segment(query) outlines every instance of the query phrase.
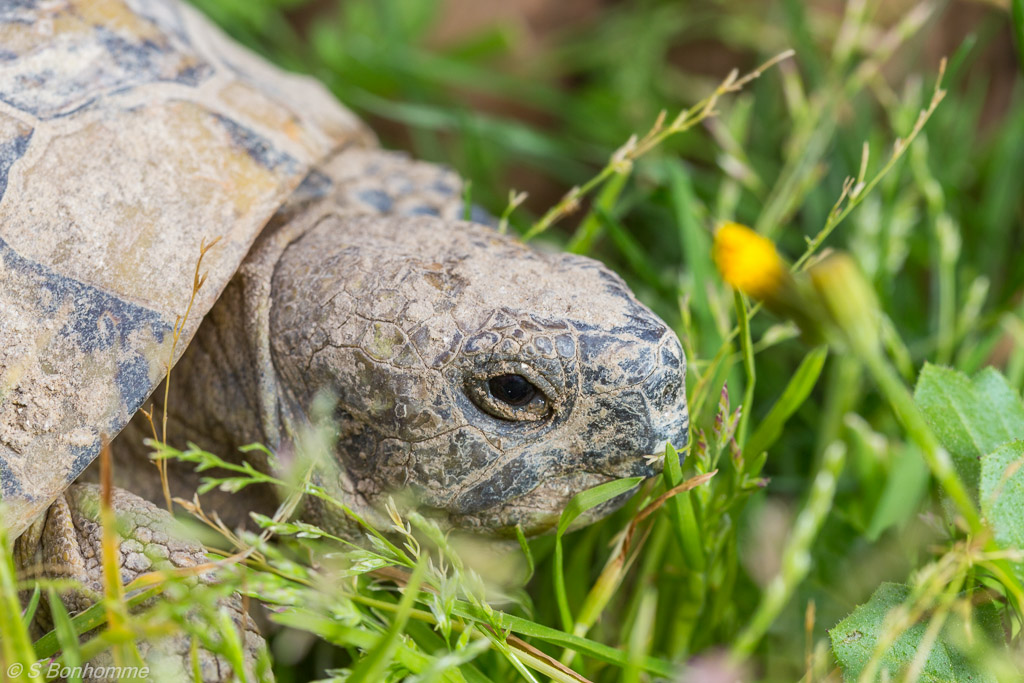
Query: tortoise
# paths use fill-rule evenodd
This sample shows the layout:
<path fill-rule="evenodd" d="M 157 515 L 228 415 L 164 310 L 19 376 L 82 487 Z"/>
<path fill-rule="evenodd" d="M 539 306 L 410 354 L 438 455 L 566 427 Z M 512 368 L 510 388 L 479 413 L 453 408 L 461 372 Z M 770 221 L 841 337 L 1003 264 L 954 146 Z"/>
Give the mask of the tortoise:
<path fill-rule="evenodd" d="M 96 582 L 94 486 L 78 481 L 99 453 L 104 435 L 113 437 L 117 509 L 138 519 L 132 541 L 166 546 L 161 556 L 181 565 L 202 560 L 202 547 L 152 532 L 170 515 L 145 501 L 160 499 L 160 487 L 143 441 L 151 430 L 136 413 L 150 397 L 168 411 L 172 437 L 227 455 L 254 441 L 285 453 L 323 395 L 334 396 L 335 468 L 316 471 L 320 483 L 372 520 L 388 495 L 402 490 L 446 527 L 500 536 L 519 526 L 531 535 L 548 529 L 571 495 L 614 477 L 655 475 L 666 443 L 686 444 L 685 360 L 678 337 L 609 268 L 582 256 L 539 251 L 493 229 L 486 214 L 463 205 L 460 179 L 449 170 L 379 148 L 372 132 L 312 78 L 281 71 L 226 37 L 194 9 L 175 0 L 20 0 L 0 5 L 0 518 L 24 565 L 46 554 L 60 558 L 49 570 Z M 210 505 L 236 521 L 272 502 L 269 496 L 223 496 Z M 126 541 L 120 555 L 126 580 L 147 568 L 152 554 Z M 347 523 L 310 503 L 302 514 L 343 534 Z M 218 237 L 203 259 L 205 280 L 193 297 L 199 249 Z M 175 491 L 194 490 L 195 474 L 172 470 Z M 166 407 L 157 388 L 170 364 L 175 364 Z"/>

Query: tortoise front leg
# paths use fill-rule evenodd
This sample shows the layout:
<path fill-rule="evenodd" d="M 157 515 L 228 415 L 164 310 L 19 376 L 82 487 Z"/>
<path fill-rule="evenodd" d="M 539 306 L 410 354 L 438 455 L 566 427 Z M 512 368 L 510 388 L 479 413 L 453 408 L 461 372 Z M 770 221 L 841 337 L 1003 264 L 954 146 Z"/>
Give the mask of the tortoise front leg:
<path fill-rule="evenodd" d="M 73 579 L 79 586 L 61 593 L 61 601 L 72 616 L 100 601 L 103 594 L 103 572 L 101 560 L 100 488 L 93 484 L 75 484 L 68 488 L 33 526 L 16 540 L 15 559 L 22 573 L 35 577 Z M 116 515 L 121 539 L 117 559 L 122 583 L 127 584 L 146 572 L 194 567 L 207 562 L 203 547 L 195 541 L 183 540 L 174 533 L 175 523 L 169 513 L 125 490 L 115 488 L 112 495 L 112 506 Z M 257 662 L 266 646 L 253 621 L 244 611 L 238 594 L 218 602 L 217 609 L 227 612 L 236 629 L 242 633 L 246 669 L 244 677 L 235 672 L 225 658 L 200 647 L 197 652 L 203 682 L 217 682 L 239 679 L 256 680 Z M 135 644 L 152 674 L 159 670 L 159 678 L 169 680 L 192 680 L 193 663 L 192 644 L 189 635 L 180 633 L 162 639 L 141 641 Z M 37 611 L 35 627 L 43 632 L 52 628 L 50 612 L 44 603 Z M 112 665 L 109 652 L 91 662 L 96 668 Z M 207 574 L 190 578 L 193 585 L 210 581 Z"/>

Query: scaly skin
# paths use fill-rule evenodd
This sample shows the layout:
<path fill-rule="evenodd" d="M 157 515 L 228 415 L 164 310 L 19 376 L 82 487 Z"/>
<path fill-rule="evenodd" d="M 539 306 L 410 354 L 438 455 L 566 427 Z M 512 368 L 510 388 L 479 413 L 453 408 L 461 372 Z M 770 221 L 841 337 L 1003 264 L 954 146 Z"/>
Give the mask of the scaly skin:
<path fill-rule="evenodd" d="M 99 523 L 99 488 L 91 484 L 75 484 L 68 488 L 33 526 L 15 541 L 15 558 L 23 576 L 73 580 L 81 587 L 61 593 L 61 600 L 69 613 L 75 614 L 85 610 L 103 596 L 103 573 L 101 562 L 102 529 Z M 173 520 L 167 512 L 127 491 L 115 489 L 111 500 L 121 536 L 118 558 L 121 580 L 126 585 L 146 572 L 194 567 L 207 562 L 203 547 L 194 541 L 182 540 Z M 190 639 L 185 635 L 176 635 L 162 640 L 137 642 L 138 651 L 152 671 L 159 671 L 164 680 L 191 680 Z M 237 630 L 243 634 L 247 670 L 251 681 L 255 680 L 256 662 L 265 645 L 252 620 L 243 610 L 240 599 L 236 596 L 219 602 L 219 608 L 227 611 Z M 231 680 L 233 673 L 228 661 L 199 647 L 198 654 L 202 681 L 210 683 Z M 38 636 L 53 628 L 48 607 L 44 601 L 36 613 L 35 628 Z M 96 669 L 113 663 L 108 654 L 91 661 Z M 193 584 L 211 581 L 208 574 L 200 574 L 187 582 Z"/>
<path fill-rule="evenodd" d="M 229 457 L 238 446 L 259 441 L 286 454 L 294 435 L 307 423 L 315 400 L 326 392 L 336 400 L 336 460 L 318 463 L 317 481 L 371 520 L 381 520 L 376 511 L 388 495 L 405 494 L 403 502 L 432 514 L 443 526 L 507 537 L 518 524 L 530 535 L 549 530 L 572 495 L 615 477 L 654 475 L 664 444 L 686 445 L 685 363 L 679 341 L 668 327 L 636 299 L 618 276 L 590 258 L 538 252 L 485 226 L 459 221 L 458 181 L 436 167 L 382 152 L 346 151 L 320 169 L 322 182 L 310 185 L 279 212 L 207 318 L 174 372 L 170 402 L 170 432 L 175 442 L 190 441 Z M 141 457 L 150 423 L 140 417 L 115 443 L 117 483 L 153 500 L 162 499 L 154 468 Z M 272 492 L 249 492 L 244 497 L 212 492 L 202 504 L 231 522 L 243 523 L 251 511 L 271 512 L 275 502 Z M 489 380 L 504 375 L 522 376 L 537 390 L 534 399 L 522 406 L 512 406 L 495 395 Z M 338 534 L 352 534 L 350 521 L 313 500 L 301 514 Z M 189 497 L 198 485 L 197 475 L 177 466 L 171 492 Z M 411 206 L 440 215 L 395 215 L 391 190 Z M 614 508 L 615 501 L 591 512 L 589 520 Z"/>
<path fill-rule="evenodd" d="M 384 152 L 352 150 L 322 166 L 320 188 L 288 204 L 257 245 L 206 320 L 175 371 L 170 402 L 172 435 L 226 455 L 252 441 L 280 448 L 306 423 L 316 396 L 327 393 L 336 400 L 337 458 L 318 472 L 319 482 L 372 519 L 380 501 L 399 493 L 449 527 L 507 536 L 518 523 L 529 534 L 549 529 L 571 495 L 614 477 L 654 475 L 659 465 L 647 456 L 662 452 L 666 441 L 685 446 L 687 430 L 682 349 L 673 332 L 634 297 L 620 278 L 595 261 L 575 255 L 541 253 L 487 227 L 460 221 L 458 180 L 434 166 Z M 160 493 L 151 468 L 133 454 L 149 425 L 139 419 L 117 455 L 120 483 L 155 499 Z M 500 375 L 521 375 L 537 389 L 537 399 L 525 407 L 511 406 L 494 397 L 488 380 Z M 273 500 L 221 496 L 206 505 L 234 521 L 244 521 L 251 509 L 267 510 Z M 304 513 L 339 534 L 348 531 L 346 520 L 319 506 Z M 191 495 L 197 479 L 179 470 L 175 490 Z M 396 215 L 398 202 L 441 217 Z"/>
<path fill-rule="evenodd" d="M 23 567 L 83 580 L 86 589 L 64 597 L 73 612 L 92 604 L 98 573 L 98 541 L 86 489 L 68 486 L 98 453 L 103 436 L 118 433 L 163 376 L 176 318 L 192 290 L 195 250 L 203 236 L 223 238 L 204 265 L 210 276 L 183 331 L 170 406 L 172 441 L 191 440 L 227 456 L 240 444 L 259 441 L 286 455 L 321 394 L 334 395 L 338 438 L 333 459 L 318 465 L 316 480 L 373 521 L 384 497 L 401 492 L 444 525 L 503 536 L 518 524 L 531 534 L 548 529 L 572 494 L 613 477 L 654 474 L 665 441 L 686 445 L 685 364 L 678 340 L 611 272 L 589 259 L 534 251 L 485 227 L 461 222 L 460 184 L 448 171 L 376 150 L 365 128 L 311 80 L 286 75 L 235 45 L 192 10 L 174 0 L 111 3 L 8 3 L 0 12 L 0 44 L 13 49 L 0 62 L 0 281 L 0 466 L 0 491 L 8 515 L 0 522 L 17 537 Z M 138 421 L 113 443 L 120 485 L 153 501 L 161 491 L 141 441 L 149 426 Z M 143 571 L 146 530 L 170 519 L 121 491 L 114 506 L 145 523 L 133 524 L 120 559 L 126 578 Z M 273 507 L 273 496 L 248 494 L 205 501 L 226 518 L 243 522 L 252 509 Z M 333 510 L 312 505 L 302 514 L 340 534 L 350 531 Z M 200 547 L 167 539 L 168 558 L 202 559 Z M 173 492 L 188 495 L 195 489 L 195 474 L 177 471 Z M 216 663 L 208 665 L 211 680 L 231 675 Z"/>

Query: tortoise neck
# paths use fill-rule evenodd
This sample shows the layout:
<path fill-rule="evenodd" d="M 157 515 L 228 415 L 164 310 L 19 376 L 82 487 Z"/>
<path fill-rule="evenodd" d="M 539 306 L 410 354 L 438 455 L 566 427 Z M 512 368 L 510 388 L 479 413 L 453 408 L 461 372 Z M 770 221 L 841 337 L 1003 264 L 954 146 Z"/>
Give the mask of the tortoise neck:
<path fill-rule="evenodd" d="M 252 332 L 241 305 L 242 289 L 240 278 L 236 276 L 203 321 L 194 338 L 171 374 L 166 408 L 169 420 L 168 442 L 179 447 L 191 441 L 205 449 L 223 456 L 230 456 L 242 445 L 268 442 L 268 436 L 262 429 L 258 396 L 259 380 L 252 347 Z M 162 384 L 154 395 L 154 403 L 163 410 L 164 388 Z"/>
<path fill-rule="evenodd" d="M 181 449 L 192 443 L 229 461 L 249 460 L 256 468 L 267 470 L 267 464 L 258 450 L 242 456 L 238 449 L 242 445 L 268 442 L 261 428 L 253 354 L 240 302 L 242 287 L 235 277 L 203 321 L 190 345 L 172 370 L 166 402 L 164 382 L 160 384 L 151 398 L 156 433 L 160 436 L 165 405 L 167 412 L 167 443 Z M 140 411 L 113 444 L 115 484 L 158 504 L 163 504 L 162 484 L 156 470 L 140 458 L 152 450 L 143 441 L 153 436 L 154 426 Z M 204 508 L 216 511 L 230 525 L 244 524 L 252 510 L 273 514 L 277 501 L 273 491 L 264 487 L 250 487 L 244 497 L 214 490 L 202 496 Z M 201 483 L 201 476 L 190 464 L 171 462 L 168 471 L 170 494 L 190 499 Z M 84 476 L 90 481 L 97 481 L 98 472 L 94 464 Z"/>

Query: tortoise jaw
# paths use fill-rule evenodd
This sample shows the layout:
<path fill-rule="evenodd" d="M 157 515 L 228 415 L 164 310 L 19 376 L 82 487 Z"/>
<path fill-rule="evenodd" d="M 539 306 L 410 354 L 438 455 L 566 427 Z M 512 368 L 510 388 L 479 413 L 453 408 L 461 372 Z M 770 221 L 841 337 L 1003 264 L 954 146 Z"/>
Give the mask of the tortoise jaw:
<path fill-rule="evenodd" d="M 617 477 L 595 472 L 576 472 L 545 479 L 537 487 L 525 494 L 472 514 L 446 514 L 448 523 L 454 527 L 503 538 L 515 538 L 517 525 L 528 538 L 553 531 L 557 526 L 562 512 L 573 497 L 579 493 L 616 479 Z M 580 528 L 606 516 L 623 505 L 637 490 L 639 485 L 583 513 L 571 524 L 570 529 Z"/>

